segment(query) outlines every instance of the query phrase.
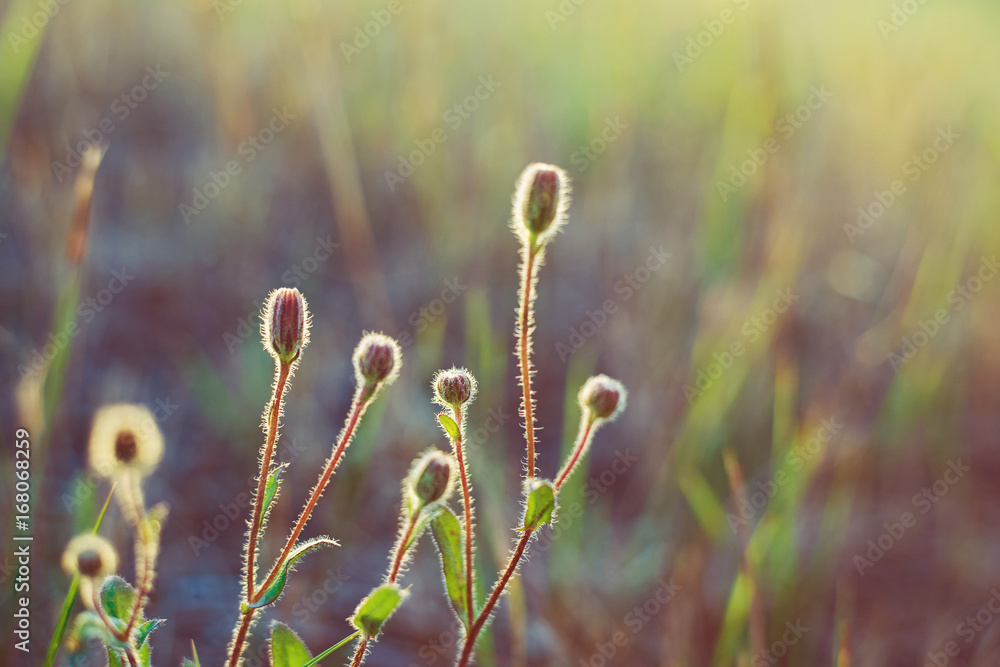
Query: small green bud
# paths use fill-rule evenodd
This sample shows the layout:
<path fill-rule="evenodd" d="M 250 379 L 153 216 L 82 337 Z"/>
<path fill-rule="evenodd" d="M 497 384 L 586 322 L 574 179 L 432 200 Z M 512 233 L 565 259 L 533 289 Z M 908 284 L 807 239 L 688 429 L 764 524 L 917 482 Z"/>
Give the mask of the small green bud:
<path fill-rule="evenodd" d="M 355 369 L 355 373 L 359 383 L 365 383 L 374 385 L 381 383 L 390 384 L 398 374 L 401 364 L 401 351 L 398 342 L 390 337 L 380 333 L 366 333 L 356 348 L 353 358 Z"/>
<path fill-rule="evenodd" d="M 293 363 L 298 359 L 302 349 L 307 345 L 310 320 L 307 303 L 302 294 L 296 288 L 279 288 L 270 294 L 266 304 L 262 327 L 262 335 L 265 348 L 276 359 L 284 363 Z"/>
<path fill-rule="evenodd" d="M 451 456 L 437 449 L 430 449 L 416 461 L 411 471 L 408 486 L 418 508 L 447 499 L 451 492 L 454 484 L 454 474 L 457 468 Z"/>
<path fill-rule="evenodd" d="M 570 189 L 569 178 L 565 171 L 556 166 L 542 163 L 535 163 L 528 166 L 519 178 L 515 195 L 513 211 L 513 223 L 516 231 L 523 241 L 534 239 L 538 245 L 544 244 L 558 229 L 565 222 L 570 198 Z"/>
<path fill-rule="evenodd" d="M 435 376 L 432 383 L 435 394 L 435 401 L 444 406 L 457 409 L 474 399 L 477 388 L 476 380 L 465 368 L 452 368 L 447 370 L 439 371 Z"/>
<path fill-rule="evenodd" d="M 589 378 L 584 384 L 579 393 L 579 401 L 582 409 L 590 414 L 595 418 L 608 421 L 615 419 L 625 407 L 627 392 L 620 382 L 602 374 Z"/>

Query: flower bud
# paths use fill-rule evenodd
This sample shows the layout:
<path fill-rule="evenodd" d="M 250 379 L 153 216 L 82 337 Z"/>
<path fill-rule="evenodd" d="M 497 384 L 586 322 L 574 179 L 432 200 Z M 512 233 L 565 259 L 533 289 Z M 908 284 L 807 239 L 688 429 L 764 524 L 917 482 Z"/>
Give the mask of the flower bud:
<path fill-rule="evenodd" d="M 115 572 L 118 564 L 118 558 L 113 546 L 104 538 L 90 534 L 83 534 L 72 539 L 63 554 L 62 563 L 64 570 L 69 574 L 79 573 L 83 577 L 93 579 L 101 579 Z"/>
<path fill-rule="evenodd" d="M 625 407 L 627 392 L 620 382 L 602 374 L 589 378 L 584 384 L 579 393 L 579 401 L 582 409 L 597 419 L 610 421 L 616 418 Z"/>
<path fill-rule="evenodd" d="M 365 383 L 373 385 L 383 383 L 389 384 L 394 380 L 401 366 L 401 351 L 397 342 L 392 338 L 380 333 L 366 333 L 356 348 L 353 358 L 356 376 L 359 383 Z"/>
<path fill-rule="evenodd" d="M 454 472 L 457 468 L 451 456 L 437 449 L 430 449 L 415 462 L 410 474 L 408 486 L 418 508 L 446 499 L 451 494 L 454 478 Z"/>
<path fill-rule="evenodd" d="M 262 336 L 265 349 L 280 362 L 290 364 L 297 360 L 302 350 L 308 343 L 308 332 L 310 321 L 307 302 L 301 293 L 296 288 L 279 288 L 270 294 L 266 303 L 262 326 Z"/>
<path fill-rule="evenodd" d="M 540 245 L 547 241 L 565 221 L 570 199 L 570 189 L 569 178 L 565 171 L 556 166 L 542 163 L 535 163 L 528 166 L 520 176 L 516 190 L 513 209 L 513 223 L 516 231 L 523 240 L 528 240 L 534 237 Z"/>
<path fill-rule="evenodd" d="M 164 447 L 163 438 L 152 412 L 143 405 L 115 404 L 100 408 L 95 415 L 89 443 L 89 459 L 92 468 L 103 476 L 110 478 L 127 471 L 136 473 L 143 478 L 155 469 L 162 457 Z"/>
<path fill-rule="evenodd" d="M 443 406 L 457 409 L 475 398 L 477 387 L 476 380 L 465 368 L 453 368 L 440 371 L 435 375 L 432 384 L 435 394 L 435 401 Z"/>

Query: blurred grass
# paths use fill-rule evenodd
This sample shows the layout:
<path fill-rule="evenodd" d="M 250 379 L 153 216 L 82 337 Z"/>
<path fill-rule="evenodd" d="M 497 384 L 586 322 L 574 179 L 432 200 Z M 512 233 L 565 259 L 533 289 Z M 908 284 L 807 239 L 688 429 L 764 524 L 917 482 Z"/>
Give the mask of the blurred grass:
<path fill-rule="evenodd" d="M 525 569 L 523 587 L 505 603 L 479 662 L 544 664 L 551 655 L 570 665 L 589 658 L 672 571 L 684 587 L 675 601 L 616 656 L 614 664 L 741 664 L 751 657 L 746 622 L 751 584 L 739 572 L 740 547 L 725 517 L 735 511 L 720 452 L 733 449 L 752 488 L 783 470 L 789 477 L 752 520 L 747 556 L 759 576 L 773 642 L 789 619 L 804 618 L 814 629 L 789 653 L 788 664 L 829 664 L 838 650 L 857 664 L 915 664 L 996 583 L 993 496 L 1000 314 L 992 282 L 959 312 L 947 296 L 1000 248 L 1000 144 L 997 7 L 984 1 L 928 2 L 885 40 L 878 29 L 894 3 L 760 1 L 581 5 L 553 27 L 547 14 L 560 6 L 519 1 L 488 6 L 409 2 L 348 62 L 342 49 L 385 3 L 241 3 L 221 17 L 209 0 L 178 4 L 68 3 L 16 54 L 7 36 L 37 4 L 16 0 L 2 11 L 0 226 L 4 352 L 18 366 L 124 263 L 140 277 L 53 362 L 65 384 L 46 403 L 58 457 L 34 473 L 60 491 L 80 466 L 90 415 L 102 401 L 174 397 L 183 407 L 162 425 L 179 455 L 166 464 L 155 492 L 174 500 L 169 529 L 180 545 L 240 489 L 251 467 L 270 370 L 254 333 L 231 355 L 222 336 L 328 234 L 340 252 L 298 281 L 315 309 L 314 340 L 292 390 L 284 436 L 315 445 L 290 471 L 290 483 L 308 487 L 349 399 L 349 353 L 362 328 L 410 333 L 404 377 L 371 415 L 329 496 L 329 530 L 359 543 L 339 561 L 359 580 L 366 555 L 385 553 L 392 517 L 360 530 L 349 527 L 352 512 L 395 507 L 399 467 L 430 442 L 439 442 L 426 382 L 437 367 L 466 364 L 482 384 L 469 426 L 483 425 L 491 408 L 513 416 L 471 456 L 480 528 L 478 566 L 489 583 L 509 547 L 522 450 L 510 340 L 516 284 L 514 240 L 505 226 L 513 178 L 529 160 L 546 160 L 569 167 L 575 179 L 571 222 L 542 269 L 537 337 L 542 470 L 554 471 L 576 430 L 575 389 L 592 370 L 619 376 L 633 393 L 626 417 L 597 436 L 588 470 L 600 474 L 626 446 L 641 458 Z M 55 179 L 51 164 L 109 115 L 116 123 L 96 184 L 90 250 L 73 297 L 66 296 L 54 271 L 65 241 L 72 182 Z M 974 475 L 866 577 L 857 577 L 851 559 L 958 455 L 976 462 Z M 187 226 L 176 209 L 266 123 L 274 107 L 286 107 L 298 116 Z M 905 172 L 903 164 L 951 125 L 961 137 L 873 226 L 851 242 L 843 228 Z M 445 604 L 404 618 L 369 664 L 401 664 L 451 620 Z M 226 641 L 210 621 L 229 607 L 186 611 L 174 650 L 159 652 L 176 663 L 191 637 L 212 656 Z M 177 572 L 211 572 L 228 597 L 240 530 L 220 540 L 219 560 L 178 550 Z M 885 358 L 941 307 L 952 320 L 895 374 Z M 310 646 L 330 645 L 356 600 L 350 587 L 309 625 Z M 620 309 L 563 364 L 555 348 L 607 298 Z M 172 74 L 125 118 L 115 117 L 111 104 L 158 62 Z M 772 136 L 781 148 L 724 202 L 717 184 Z M 793 309 L 751 342 L 741 329 L 785 288 L 800 296 Z M 798 472 L 783 463 L 834 414 L 846 427 Z M 736 340 L 747 350 L 692 403 L 682 390 Z M 628 300 L 614 287 L 662 243 L 673 256 Z M 390 190 L 385 176 L 439 127 L 447 136 L 405 182 Z M 726 8 L 735 19 L 681 72 L 673 57 Z M 808 100 L 812 86 L 826 86 L 834 95 L 787 139 L 775 124 Z M 490 76 L 502 85 L 454 129 L 444 115 Z M 413 320 L 455 276 L 469 288 L 418 332 Z M 620 118 L 627 128 L 584 168 L 572 159 L 610 120 Z M 57 527 L 44 551 L 53 565 L 73 521 L 51 501 L 40 514 Z M 164 589 L 153 602 L 167 617 L 184 608 L 178 594 Z M 580 473 L 564 487 L 564 507 L 583 496 L 588 473 Z M 992 655 L 986 638 L 961 659 Z M 56 616 L 41 594 L 40 625 Z M 433 567 L 413 570 L 434 591 Z M 185 494 L 185 480 L 217 484 Z M 4 424 L 17 408 L 5 393 Z"/>

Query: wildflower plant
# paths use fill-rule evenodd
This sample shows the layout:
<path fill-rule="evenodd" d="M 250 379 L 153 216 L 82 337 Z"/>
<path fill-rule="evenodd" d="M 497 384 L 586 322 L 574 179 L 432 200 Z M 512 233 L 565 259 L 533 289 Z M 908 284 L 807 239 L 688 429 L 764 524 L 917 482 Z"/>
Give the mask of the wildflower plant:
<path fill-rule="evenodd" d="M 562 468 L 551 479 L 537 475 L 532 349 L 536 284 L 548 247 L 568 220 L 570 180 L 562 168 L 533 163 L 520 175 L 513 200 L 511 225 L 521 245 L 515 338 L 525 442 L 520 518 L 511 554 L 481 607 L 476 605 L 476 592 L 483 589 L 475 565 L 475 514 L 466 433 L 469 412 L 478 391 L 477 381 L 468 369 L 455 367 L 437 372 L 431 380 L 432 400 L 440 409 L 436 417 L 448 442 L 447 452 L 432 446 L 415 459 L 402 483 L 398 533 L 384 578 L 357 606 L 349 620 L 354 632 L 315 657 L 290 627 L 278 622 L 272 624 L 270 650 L 273 667 L 310 667 L 356 639 L 351 667 L 361 666 L 392 615 L 410 595 L 400 582 L 423 534 L 430 532 L 438 554 L 446 598 L 463 629 L 455 664 L 462 667 L 473 662 L 476 643 L 539 531 L 556 520 L 559 491 L 584 457 L 596 431 L 623 411 L 627 394 L 620 382 L 601 374 L 586 380 L 578 395 L 581 417 L 575 444 Z M 275 560 L 267 567 L 259 568 L 258 557 L 271 512 L 280 495 L 282 474 L 288 464 L 274 460 L 285 396 L 309 341 L 311 322 L 307 301 L 296 288 L 279 288 L 268 296 L 262 312 L 261 336 L 264 349 L 274 360 L 275 371 L 271 395 L 262 415 L 263 441 L 243 560 L 241 597 L 226 662 L 227 667 L 239 667 L 255 620 L 283 593 L 289 574 L 308 552 L 339 544 L 327 535 L 301 540 L 303 532 L 351 442 L 368 407 L 398 376 L 402 363 L 400 345 L 381 333 L 364 333 L 353 354 L 355 389 L 345 422 Z M 78 615 L 66 643 L 74 650 L 81 639 L 98 638 L 107 646 L 111 666 L 150 667 L 149 635 L 163 620 L 145 618 L 145 607 L 154 582 L 160 525 L 167 515 L 165 504 L 146 510 L 141 481 L 154 470 L 163 453 L 163 439 L 150 412 L 141 406 L 117 405 L 103 408 L 96 415 L 90 443 L 91 465 L 114 483 L 121 511 L 135 534 L 136 588 L 114 574 L 119 559 L 110 543 L 94 534 L 72 539 L 63 558 L 65 568 L 80 578 L 81 597 L 87 609 Z M 458 496 L 459 512 L 448 506 L 453 494 Z M 196 652 L 187 665 L 199 665 Z"/>

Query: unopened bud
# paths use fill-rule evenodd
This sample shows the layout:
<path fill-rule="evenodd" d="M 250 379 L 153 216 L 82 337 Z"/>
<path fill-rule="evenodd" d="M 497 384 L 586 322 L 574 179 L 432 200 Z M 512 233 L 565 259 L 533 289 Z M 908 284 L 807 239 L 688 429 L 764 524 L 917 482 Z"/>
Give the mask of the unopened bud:
<path fill-rule="evenodd" d="M 579 401 L 582 409 L 588 412 L 594 417 L 598 419 L 610 421 L 616 418 L 625 407 L 627 392 L 620 382 L 602 374 L 589 378 L 584 384 L 579 393 Z"/>
<path fill-rule="evenodd" d="M 465 368 L 453 368 L 441 371 L 436 374 L 432 383 L 434 389 L 436 402 L 447 407 L 458 408 L 471 400 L 475 397 L 477 386 L 476 380 Z"/>
<path fill-rule="evenodd" d="M 416 461 L 412 469 L 409 481 L 410 490 L 419 508 L 445 499 L 450 495 L 453 485 L 453 474 L 456 469 L 452 457 L 437 449 L 431 449 Z"/>
<path fill-rule="evenodd" d="M 535 163 L 528 166 L 521 175 L 517 185 L 513 209 L 513 223 L 516 231 L 523 240 L 535 237 L 537 244 L 542 244 L 550 238 L 565 221 L 570 199 L 570 189 L 569 178 L 565 171 L 556 166 L 542 163 Z"/>
<path fill-rule="evenodd" d="M 302 350 L 308 343 L 309 316 L 307 302 L 297 288 L 280 288 L 271 293 L 266 303 L 262 327 L 262 335 L 265 348 L 270 354 L 283 363 L 292 363 L 297 360 Z"/>
<path fill-rule="evenodd" d="M 366 333 L 356 348 L 353 358 L 356 376 L 359 382 L 375 385 L 381 383 L 389 384 L 394 380 L 401 366 L 401 352 L 397 341 L 390 337 L 380 333 Z"/>

